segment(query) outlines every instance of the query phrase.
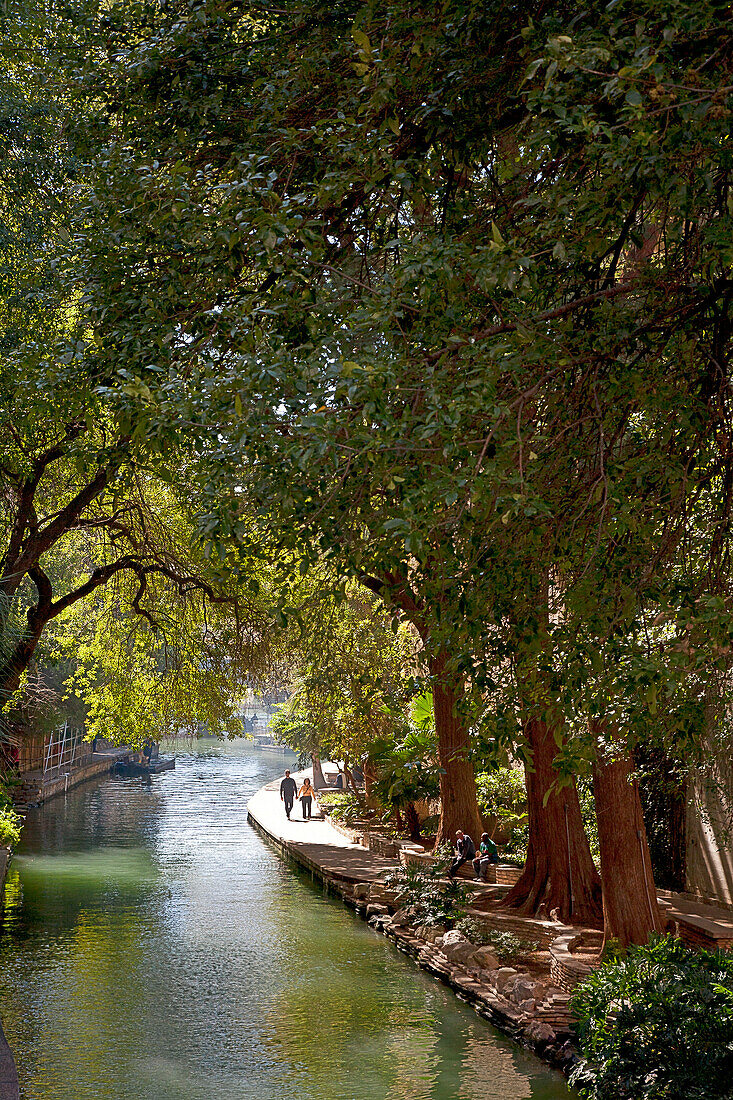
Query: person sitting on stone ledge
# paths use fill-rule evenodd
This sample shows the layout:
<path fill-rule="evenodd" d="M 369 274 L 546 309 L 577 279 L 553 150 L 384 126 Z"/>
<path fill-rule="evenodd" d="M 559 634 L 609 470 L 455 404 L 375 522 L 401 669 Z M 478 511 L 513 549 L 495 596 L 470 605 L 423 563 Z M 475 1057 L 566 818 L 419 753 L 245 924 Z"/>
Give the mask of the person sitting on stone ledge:
<path fill-rule="evenodd" d="M 490 864 L 495 864 L 499 862 L 499 856 L 498 849 L 495 843 L 488 833 L 482 833 L 478 854 L 473 860 L 473 864 L 476 880 L 488 881 L 488 872 Z"/>
<path fill-rule="evenodd" d="M 453 861 L 448 871 L 448 877 L 453 878 L 456 872 L 462 865 L 470 860 L 473 860 L 476 855 L 476 851 L 474 843 L 471 837 L 459 830 L 456 833 L 456 857 Z"/>

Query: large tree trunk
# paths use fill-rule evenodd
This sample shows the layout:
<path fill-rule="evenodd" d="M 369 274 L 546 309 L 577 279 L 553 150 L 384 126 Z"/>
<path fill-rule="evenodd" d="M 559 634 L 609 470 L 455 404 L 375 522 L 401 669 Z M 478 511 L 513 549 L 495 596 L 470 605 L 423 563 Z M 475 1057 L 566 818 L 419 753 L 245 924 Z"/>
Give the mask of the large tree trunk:
<path fill-rule="evenodd" d="M 475 775 L 471 759 L 468 729 L 457 708 L 460 698 L 460 686 L 446 670 L 447 656 L 444 652 L 430 660 L 430 671 L 433 678 L 433 701 L 439 762 L 441 768 L 440 783 L 441 813 L 436 844 L 446 841 L 454 845 L 456 830 L 462 830 L 478 842 L 483 827 L 477 805 Z"/>
<path fill-rule="evenodd" d="M 313 786 L 316 791 L 325 789 L 327 786 L 322 770 L 320 756 L 316 753 L 311 753 L 311 757 L 313 768 Z"/>
<path fill-rule="evenodd" d="M 633 775 L 632 764 L 628 758 L 611 759 L 600 754 L 592 770 L 598 823 L 603 889 L 604 945 L 613 939 L 623 946 L 647 943 L 652 933 L 664 931 L 664 927 L 658 904 L 637 782 Z"/>
<path fill-rule="evenodd" d="M 414 802 L 410 801 L 405 804 L 405 811 L 404 815 L 410 838 L 414 842 L 419 844 L 421 842 L 420 821 Z"/>
<path fill-rule="evenodd" d="M 575 783 L 552 790 L 559 776 L 553 765 L 557 749 L 552 730 L 545 721 L 534 716 L 526 722 L 525 734 L 532 753 L 532 766 L 525 769 L 528 801 L 529 837 L 527 860 L 521 877 L 503 901 L 502 905 L 528 915 L 536 914 L 540 906 L 544 904 L 548 913 L 556 909 L 560 918 L 567 923 L 601 926 L 601 882 L 593 862 L 583 824 Z"/>

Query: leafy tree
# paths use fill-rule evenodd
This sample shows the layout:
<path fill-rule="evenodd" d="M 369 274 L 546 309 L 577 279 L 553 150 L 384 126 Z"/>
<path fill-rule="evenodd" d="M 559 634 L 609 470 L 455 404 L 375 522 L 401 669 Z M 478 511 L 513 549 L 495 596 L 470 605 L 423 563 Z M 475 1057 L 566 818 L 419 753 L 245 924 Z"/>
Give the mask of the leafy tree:
<path fill-rule="evenodd" d="M 104 394 L 106 378 L 84 298 L 78 295 L 78 251 L 71 237 L 72 209 L 84 189 L 84 168 L 68 146 L 71 100 L 51 69 L 64 40 L 75 32 L 73 14 L 32 4 L 3 7 L 0 58 L 4 79 L 0 96 L 0 435 L 0 693 L 8 719 L 27 719 L 28 687 L 42 682 L 50 664 L 61 654 L 89 713 L 91 730 L 134 741 L 200 720 L 217 731 L 231 719 L 232 694 L 247 676 L 258 675 L 267 659 L 266 603 L 241 587 L 239 570 L 217 571 L 202 555 L 186 498 L 190 493 L 190 452 L 175 431 L 150 438 Z M 44 668 L 29 679 L 32 661 Z"/>
<path fill-rule="evenodd" d="M 272 725 L 279 737 L 300 753 L 344 762 L 347 778 L 353 783 L 349 764 L 361 762 L 380 747 L 381 751 L 407 733 L 407 711 L 411 683 L 410 670 L 416 666 L 415 641 L 408 630 L 392 631 L 389 617 L 370 593 L 353 585 L 345 601 L 336 603 L 326 590 L 316 588 L 310 579 L 290 604 L 294 614 L 289 635 L 281 642 L 290 656 L 293 695 L 275 717 Z"/>
<path fill-rule="evenodd" d="M 681 0 L 654 0 L 640 18 L 637 4 L 529 7 L 520 38 L 516 7 L 454 0 L 436 12 L 395 5 L 297 3 L 263 13 L 203 0 L 158 10 L 113 4 L 87 34 L 94 65 L 83 74 L 97 111 L 91 137 L 99 144 L 91 205 L 79 215 L 87 298 L 105 377 L 118 379 L 114 406 L 149 436 L 167 430 L 175 417 L 200 430 L 201 477 L 211 501 L 205 518 L 213 546 L 257 541 L 257 524 L 240 505 L 245 491 L 280 549 L 315 564 L 327 556 L 414 624 L 422 639 L 431 677 L 442 775 L 443 836 L 458 826 L 479 829 L 470 751 L 471 702 L 502 657 L 513 659 L 534 803 L 535 859 L 527 874 L 525 902 L 557 897 L 565 914 L 592 909 L 595 883 L 577 801 L 554 758 L 570 754 L 567 697 L 579 677 L 586 730 L 579 750 L 595 760 L 599 814 L 617 801 L 614 827 L 600 842 L 610 935 L 643 939 L 659 918 L 644 902 L 649 864 L 623 730 L 614 721 L 626 702 L 613 671 L 619 652 L 633 678 L 640 608 L 670 603 L 671 563 L 697 531 L 688 519 L 706 490 L 716 519 L 711 560 L 724 559 L 730 458 L 725 368 L 730 326 L 728 47 L 719 48 L 720 7 Z M 643 843 L 620 845 L 629 864 L 618 867 L 608 837 L 639 831 Z"/>

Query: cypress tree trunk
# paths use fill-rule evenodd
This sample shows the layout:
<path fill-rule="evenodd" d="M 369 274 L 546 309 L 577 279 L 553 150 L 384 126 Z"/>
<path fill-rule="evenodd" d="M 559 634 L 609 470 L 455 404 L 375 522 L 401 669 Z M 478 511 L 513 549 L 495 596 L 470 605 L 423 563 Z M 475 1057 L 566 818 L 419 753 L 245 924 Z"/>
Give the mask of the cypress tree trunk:
<path fill-rule="evenodd" d="M 603 887 L 604 946 L 612 938 L 623 945 L 647 943 L 653 932 L 662 932 L 664 927 L 658 904 L 637 781 L 633 777 L 632 762 L 626 757 L 611 759 L 600 752 L 593 771 Z"/>
<path fill-rule="evenodd" d="M 410 801 L 405 804 L 405 819 L 409 834 L 411 840 L 416 843 L 420 843 L 421 839 L 420 828 L 420 820 L 414 802 Z"/>
<path fill-rule="evenodd" d="M 527 915 L 535 914 L 543 903 L 549 913 L 556 908 L 562 922 L 596 926 L 601 924 L 601 882 L 593 862 L 584 828 L 575 784 L 551 790 L 558 776 L 553 766 L 557 748 L 552 730 L 544 720 L 534 717 L 527 720 L 524 733 L 532 752 L 532 767 L 525 769 L 528 798 L 529 836 L 527 861 L 521 877 L 503 901 L 501 905 Z"/>
<path fill-rule="evenodd" d="M 433 701 L 439 761 L 442 772 L 440 778 L 441 815 L 436 844 L 446 841 L 454 845 L 456 831 L 460 829 L 470 835 L 476 843 L 480 837 L 482 825 L 477 803 L 475 776 L 471 759 L 468 728 L 456 709 L 461 695 L 459 683 L 445 671 L 447 655 L 442 651 L 428 663 L 433 680 Z"/>
<path fill-rule="evenodd" d="M 311 757 L 313 768 L 313 785 L 315 790 L 321 790 L 327 787 L 323 773 L 321 764 L 320 757 L 317 753 L 311 753 Z"/>

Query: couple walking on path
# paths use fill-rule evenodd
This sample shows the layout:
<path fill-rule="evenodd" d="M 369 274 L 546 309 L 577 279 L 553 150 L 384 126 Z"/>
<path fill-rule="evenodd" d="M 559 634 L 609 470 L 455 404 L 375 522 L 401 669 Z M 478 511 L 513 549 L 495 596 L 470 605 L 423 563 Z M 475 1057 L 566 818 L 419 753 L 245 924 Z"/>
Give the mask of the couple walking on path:
<path fill-rule="evenodd" d="M 312 802 L 315 792 L 308 777 L 305 778 L 302 786 L 298 792 L 296 781 L 290 776 L 290 771 L 286 770 L 285 774 L 280 786 L 280 796 L 285 806 L 286 815 L 289 820 L 297 792 L 302 806 L 303 820 L 311 819 L 312 813 Z"/>

